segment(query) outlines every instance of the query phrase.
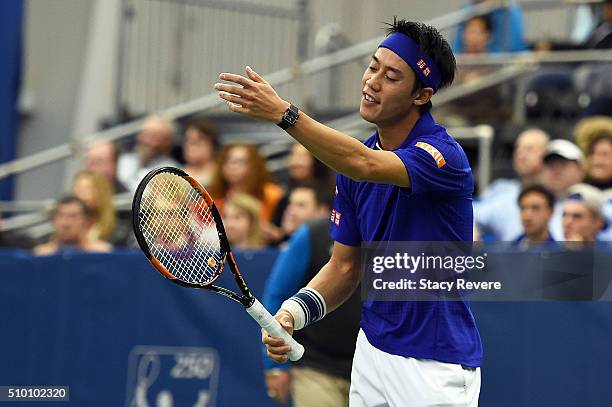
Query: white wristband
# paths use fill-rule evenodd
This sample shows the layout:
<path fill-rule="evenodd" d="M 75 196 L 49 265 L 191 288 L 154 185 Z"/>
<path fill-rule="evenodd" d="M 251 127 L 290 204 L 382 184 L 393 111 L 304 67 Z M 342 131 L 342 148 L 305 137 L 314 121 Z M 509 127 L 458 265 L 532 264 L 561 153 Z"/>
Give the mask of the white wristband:
<path fill-rule="evenodd" d="M 281 309 L 285 310 L 291 314 L 294 320 L 294 330 L 300 330 L 305 326 L 306 316 L 304 311 L 297 301 L 292 299 L 288 299 L 281 304 Z"/>
<path fill-rule="evenodd" d="M 294 317 L 294 329 L 298 330 L 323 318 L 326 314 L 326 304 L 324 299 L 321 294 L 314 289 L 309 287 L 304 287 L 289 299 L 284 302 L 281 307 L 289 312 Z"/>

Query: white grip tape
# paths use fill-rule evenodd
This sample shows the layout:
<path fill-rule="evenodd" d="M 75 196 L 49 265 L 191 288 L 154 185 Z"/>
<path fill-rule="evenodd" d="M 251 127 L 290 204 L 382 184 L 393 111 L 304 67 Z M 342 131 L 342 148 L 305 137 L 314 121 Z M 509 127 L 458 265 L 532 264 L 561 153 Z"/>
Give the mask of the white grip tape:
<path fill-rule="evenodd" d="M 245 309 L 251 316 L 270 336 L 282 338 L 291 349 L 288 355 L 291 361 L 296 361 L 300 359 L 304 352 L 304 347 L 300 344 L 284 330 L 280 324 L 266 309 L 256 298 L 255 302 L 249 307 Z"/>

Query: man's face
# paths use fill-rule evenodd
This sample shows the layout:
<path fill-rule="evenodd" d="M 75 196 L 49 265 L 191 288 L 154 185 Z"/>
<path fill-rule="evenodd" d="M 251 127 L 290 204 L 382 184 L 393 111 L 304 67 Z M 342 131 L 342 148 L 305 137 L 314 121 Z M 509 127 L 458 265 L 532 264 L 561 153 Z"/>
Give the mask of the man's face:
<path fill-rule="evenodd" d="M 116 175 L 116 163 L 113 156 L 113 147 L 108 143 L 98 143 L 100 144 L 95 144 L 86 152 L 86 170 L 99 174 L 107 178 L 113 183 Z"/>
<path fill-rule="evenodd" d="M 214 146 L 210 139 L 204 134 L 194 127 L 189 127 L 186 131 L 183 146 L 183 155 L 186 163 L 192 165 L 199 165 L 211 162 L 214 151 Z"/>
<path fill-rule="evenodd" d="M 288 166 L 289 174 L 292 180 L 303 180 L 313 176 L 314 166 L 314 158 L 308 150 L 300 144 L 294 144 L 289 155 Z"/>
<path fill-rule="evenodd" d="M 137 149 L 142 159 L 145 161 L 165 155 L 169 153 L 172 147 L 172 129 L 170 124 L 163 119 L 158 117 L 151 117 L 144 122 L 142 131 L 138 134 L 137 141 L 138 142 Z"/>
<path fill-rule="evenodd" d="M 286 233 L 291 234 L 296 230 L 305 222 L 322 215 L 324 211 L 316 200 L 315 191 L 309 188 L 296 188 L 291 193 L 289 199 L 289 203 L 283 215 L 282 224 L 282 228 Z"/>
<path fill-rule="evenodd" d="M 535 192 L 531 192 L 524 195 L 519 203 L 521 220 L 526 236 L 538 236 L 548 229 L 548 224 L 552 215 L 552 208 L 549 207 L 545 196 L 540 193 Z"/>
<path fill-rule="evenodd" d="M 563 209 L 563 227 L 564 237 L 566 241 L 594 241 L 597 234 L 603 226 L 603 222 L 601 218 L 597 216 L 583 203 L 579 201 L 570 199 L 565 201 Z"/>
<path fill-rule="evenodd" d="M 589 175 L 594 181 L 601 182 L 608 182 L 612 181 L 612 139 L 601 139 L 593 144 L 591 153 L 588 158 L 589 162 Z"/>
<path fill-rule="evenodd" d="M 581 166 L 577 161 L 569 160 L 559 157 L 551 157 L 545 162 L 544 181 L 545 185 L 557 196 L 559 197 L 565 194 L 570 186 L 574 185 L 582 181 L 584 176 L 584 172 Z"/>
<path fill-rule="evenodd" d="M 407 115 L 414 106 L 415 95 L 411 94 L 415 86 L 416 75 L 404 60 L 392 51 L 386 48 L 378 48 L 363 75 L 361 83 L 362 95 L 360 105 L 360 114 L 367 121 L 382 126 L 396 123 Z"/>
<path fill-rule="evenodd" d="M 81 205 L 75 202 L 60 204 L 55 211 L 52 221 L 54 229 L 54 235 L 60 244 L 76 244 L 81 237 L 88 232 L 90 225 L 89 221 Z"/>
<path fill-rule="evenodd" d="M 464 40 L 466 52 L 471 53 L 483 53 L 487 52 L 487 47 L 490 36 L 484 21 L 482 18 L 473 18 L 466 23 L 464 34 Z"/>
<path fill-rule="evenodd" d="M 519 135 L 516 141 L 513 156 L 513 165 L 516 172 L 520 177 L 531 176 L 535 175 L 541 172 L 543 168 L 543 158 L 546 150 L 547 142 L 547 138 L 545 134 L 537 130 L 527 130 Z"/>

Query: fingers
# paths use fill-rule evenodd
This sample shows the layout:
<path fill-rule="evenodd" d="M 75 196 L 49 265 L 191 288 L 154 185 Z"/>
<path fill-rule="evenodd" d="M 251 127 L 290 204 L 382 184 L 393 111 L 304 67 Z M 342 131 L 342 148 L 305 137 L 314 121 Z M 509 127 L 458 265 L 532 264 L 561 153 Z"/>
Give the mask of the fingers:
<path fill-rule="evenodd" d="M 219 92 L 219 96 L 220 98 L 232 103 L 235 104 L 241 105 L 241 106 L 245 104 L 246 100 L 244 98 L 225 92 Z"/>
<path fill-rule="evenodd" d="M 260 83 L 267 83 L 264 79 L 249 66 L 246 67 L 247 76 L 254 81 Z"/>
<path fill-rule="evenodd" d="M 262 341 L 266 347 L 267 352 L 267 356 L 273 360 L 278 363 L 285 363 L 288 359 L 288 354 L 292 348 L 284 343 L 286 342 L 282 338 L 272 337 L 266 332 L 262 330 Z"/>
<path fill-rule="evenodd" d="M 232 102 L 227 102 L 227 106 L 230 111 L 238 113 L 246 114 L 248 113 L 248 109 L 247 109 L 242 106 L 238 104 L 230 103 Z"/>
<path fill-rule="evenodd" d="M 251 80 L 240 75 L 228 73 L 220 73 L 219 78 L 226 81 L 231 82 L 237 83 L 245 87 L 253 86 L 254 82 Z"/>
<path fill-rule="evenodd" d="M 218 91 L 223 91 L 240 96 L 244 96 L 246 95 L 244 87 L 237 86 L 233 85 L 220 83 L 216 83 L 213 88 Z"/>

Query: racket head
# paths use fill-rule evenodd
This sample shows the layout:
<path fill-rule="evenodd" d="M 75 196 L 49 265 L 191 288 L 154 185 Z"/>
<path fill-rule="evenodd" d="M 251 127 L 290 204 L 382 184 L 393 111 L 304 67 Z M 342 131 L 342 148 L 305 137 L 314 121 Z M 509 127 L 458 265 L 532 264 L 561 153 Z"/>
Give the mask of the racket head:
<path fill-rule="evenodd" d="M 132 220 L 135 237 L 141 249 L 156 269 L 166 278 L 178 284 L 189 287 L 204 288 L 212 285 L 222 272 L 227 256 L 230 251 L 220 214 L 208 192 L 194 179 L 182 170 L 172 167 L 162 167 L 150 171 L 138 185 L 134 196 L 132 208 Z"/>

